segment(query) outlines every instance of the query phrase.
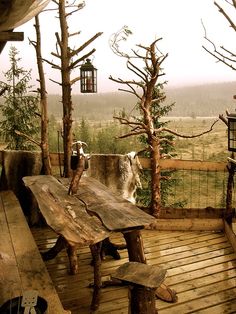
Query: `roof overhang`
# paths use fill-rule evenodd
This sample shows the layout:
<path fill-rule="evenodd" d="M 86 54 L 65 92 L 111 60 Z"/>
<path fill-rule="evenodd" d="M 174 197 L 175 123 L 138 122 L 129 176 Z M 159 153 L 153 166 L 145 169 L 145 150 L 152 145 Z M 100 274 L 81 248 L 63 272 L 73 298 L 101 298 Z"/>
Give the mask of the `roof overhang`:
<path fill-rule="evenodd" d="M 0 0 L 0 54 L 3 49 L 7 41 L 20 40 L 24 39 L 23 33 L 17 33 L 13 32 L 14 29 L 27 22 L 42 11 L 48 4 L 51 0 L 7 0 L 9 1 L 4 0 Z"/>

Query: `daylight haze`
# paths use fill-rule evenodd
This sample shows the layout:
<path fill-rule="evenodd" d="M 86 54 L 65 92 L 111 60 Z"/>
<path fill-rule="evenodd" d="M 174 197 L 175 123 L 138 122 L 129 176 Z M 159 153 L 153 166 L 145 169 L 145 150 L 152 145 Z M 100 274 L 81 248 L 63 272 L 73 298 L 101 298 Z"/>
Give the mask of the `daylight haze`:
<path fill-rule="evenodd" d="M 144 1 L 138 0 L 86 0 L 85 8 L 73 15 L 68 21 L 70 34 L 81 30 L 81 34 L 74 38 L 74 46 L 78 47 L 96 33 L 102 31 L 103 35 L 93 42 L 89 48 L 96 47 L 96 52 L 93 57 L 93 63 L 98 69 L 98 92 L 118 91 L 119 85 L 109 80 L 109 76 L 135 79 L 132 73 L 126 71 L 125 59 L 117 57 L 111 50 L 109 46 L 109 39 L 111 35 L 119 30 L 126 24 L 133 33 L 122 48 L 128 50 L 138 44 L 149 45 L 154 40 L 161 37 L 160 50 L 169 55 L 164 64 L 165 79 L 170 87 L 218 82 L 234 81 L 236 76 L 235 72 L 224 65 L 219 63 L 201 47 L 207 44 L 204 38 L 204 31 L 201 21 L 202 19 L 207 31 L 207 35 L 215 44 L 224 46 L 234 51 L 234 47 L 230 44 L 235 42 L 235 33 L 229 26 L 225 18 L 218 12 L 213 0 L 148 0 Z M 55 48 L 55 32 L 59 30 L 59 23 L 53 12 L 40 13 L 40 18 L 43 47 L 43 57 L 51 61 L 57 62 L 50 54 Z M 35 53 L 33 47 L 29 45 L 28 38 L 34 39 L 35 35 L 33 26 L 34 20 L 30 21 L 16 30 L 25 32 L 25 41 L 12 43 L 19 50 L 22 60 L 21 65 L 27 69 L 33 68 L 32 75 L 34 79 L 37 77 Z M 60 74 L 58 70 L 54 70 L 45 63 L 45 71 L 48 82 L 47 89 L 49 93 L 60 93 L 60 88 L 55 84 L 48 79 L 60 81 Z M 4 80 L 3 72 L 9 68 L 8 51 L 11 43 L 8 43 L 0 56 L 1 69 L 0 80 Z M 73 88 L 73 94 L 80 93 L 79 82 Z M 78 76 L 79 67 L 72 75 Z M 222 5 L 226 4 L 219 0 Z"/>

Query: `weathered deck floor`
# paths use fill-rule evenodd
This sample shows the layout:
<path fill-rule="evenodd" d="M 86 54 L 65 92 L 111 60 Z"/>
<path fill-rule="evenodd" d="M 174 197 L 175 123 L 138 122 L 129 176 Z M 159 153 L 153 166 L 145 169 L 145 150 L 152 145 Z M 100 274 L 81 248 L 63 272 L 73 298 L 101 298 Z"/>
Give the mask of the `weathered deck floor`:
<path fill-rule="evenodd" d="M 223 233 L 204 232 L 156 231 L 143 231 L 144 244 L 148 264 L 161 265 L 167 269 L 167 276 L 165 283 L 177 291 L 178 299 L 178 303 L 172 304 L 158 300 L 155 302 L 159 313 L 163 314 L 182 313 L 208 313 L 213 314 L 232 313 L 236 313 L 236 255 Z M 90 265 L 91 257 L 88 247 L 78 250 L 80 270 L 78 275 L 72 276 L 68 274 L 68 263 L 66 252 L 62 252 L 53 260 L 46 262 L 47 267 L 63 304 L 66 309 L 70 309 L 73 314 L 88 314 L 92 293 L 91 289 L 86 286 L 92 281 L 93 275 L 93 270 Z M 119 287 L 110 287 L 102 290 L 101 304 L 97 313 L 101 314 L 105 313 L 120 314 L 127 313 L 127 306 L 128 302 L 127 293 L 127 288 Z M 54 233 L 48 229 L 33 228 L 32 231 L 40 250 L 44 250 L 52 246 L 56 238 Z M 121 251 L 122 260 L 116 261 L 108 257 L 102 264 L 102 276 L 108 276 L 121 264 L 127 261 L 127 251 Z M 119 243 L 123 242 L 122 235 L 117 234 L 111 238 L 113 242 Z"/>

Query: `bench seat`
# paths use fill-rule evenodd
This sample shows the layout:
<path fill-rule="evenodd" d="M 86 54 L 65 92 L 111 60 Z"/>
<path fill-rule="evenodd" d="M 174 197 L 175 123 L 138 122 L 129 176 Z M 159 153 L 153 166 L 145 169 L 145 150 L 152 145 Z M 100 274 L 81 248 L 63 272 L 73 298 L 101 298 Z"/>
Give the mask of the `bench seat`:
<path fill-rule="evenodd" d="M 40 254 L 24 215 L 18 200 L 12 191 L 2 191 L 0 194 L 0 233 L 1 237 L 0 244 L 0 305 L 1 305 L 10 299 L 21 295 L 28 290 L 37 290 L 39 296 L 45 299 L 48 304 L 47 314 L 59 314 L 70 313 L 64 310 L 60 300 Z"/>

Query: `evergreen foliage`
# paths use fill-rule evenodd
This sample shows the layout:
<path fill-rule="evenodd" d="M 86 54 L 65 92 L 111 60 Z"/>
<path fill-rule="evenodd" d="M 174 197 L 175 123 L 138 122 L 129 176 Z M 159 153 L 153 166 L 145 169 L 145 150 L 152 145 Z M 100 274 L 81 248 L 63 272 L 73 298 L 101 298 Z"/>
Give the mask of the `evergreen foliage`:
<path fill-rule="evenodd" d="M 31 87 L 32 87 L 29 83 L 31 79 L 31 70 L 27 71 L 18 65 L 21 58 L 18 57 L 18 50 L 14 47 L 10 47 L 9 56 L 11 66 L 9 70 L 4 73 L 7 82 L 0 82 L 0 87 L 2 88 L 6 87 L 6 92 L 3 97 L 5 99 L 1 105 L 2 120 L 0 121 L 1 135 L 4 140 L 7 144 L 7 149 L 26 150 L 32 150 L 35 146 L 23 136 L 17 135 L 15 131 L 19 131 L 29 137 L 33 137 L 34 135 L 38 135 L 39 129 L 39 120 L 37 117 L 39 101 L 39 97 L 28 94 Z"/>
<path fill-rule="evenodd" d="M 172 110 L 174 106 L 174 103 L 168 104 L 166 102 L 166 97 L 164 89 L 166 82 L 162 83 L 158 83 L 154 89 L 152 99 L 159 99 L 153 103 L 151 109 L 151 114 L 153 118 L 153 125 L 156 130 L 162 127 L 167 127 L 169 121 L 164 121 L 160 118 L 167 116 Z M 137 202 L 138 202 L 145 206 L 150 206 L 151 200 L 151 175 L 149 170 L 145 170 L 142 175 L 143 189 L 138 189 L 137 198 Z M 167 180 L 161 180 L 161 202 L 163 207 L 167 205 L 168 201 L 168 197 L 173 193 L 173 187 L 176 183 L 171 177 L 171 171 L 162 171 L 161 176 Z M 174 147 L 172 143 L 174 142 L 175 138 L 172 134 L 168 133 L 164 133 L 166 134 L 161 134 L 160 138 L 164 138 L 169 141 L 161 141 L 161 153 L 164 158 L 170 158 L 176 156 Z M 140 142 L 147 146 L 148 146 L 148 140 L 146 135 L 140 135 L 139 138 Z M 177 207 L 182 207 L 185 203 L 184 201 L 170 205 Z M 150 151 L 145 151 L 145 156 L 150 158 Z M 141 121 L 142 117 L 137 120 Z"/>

